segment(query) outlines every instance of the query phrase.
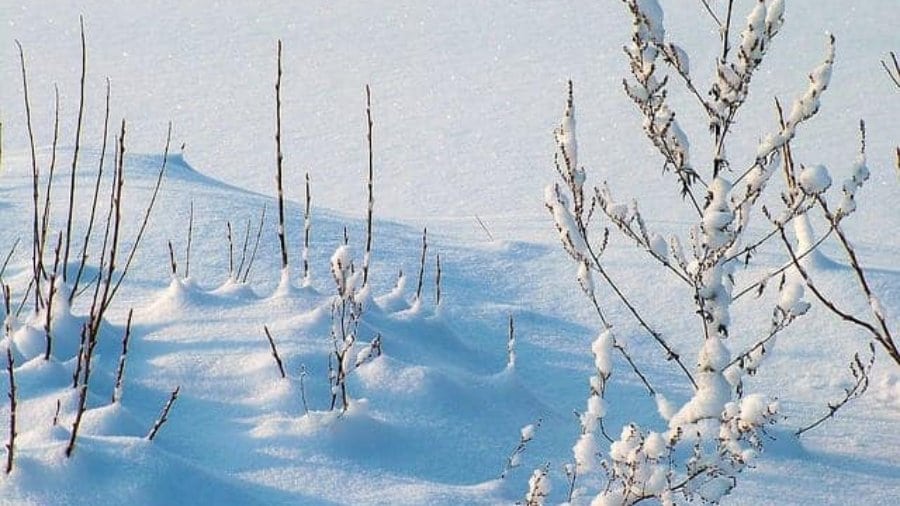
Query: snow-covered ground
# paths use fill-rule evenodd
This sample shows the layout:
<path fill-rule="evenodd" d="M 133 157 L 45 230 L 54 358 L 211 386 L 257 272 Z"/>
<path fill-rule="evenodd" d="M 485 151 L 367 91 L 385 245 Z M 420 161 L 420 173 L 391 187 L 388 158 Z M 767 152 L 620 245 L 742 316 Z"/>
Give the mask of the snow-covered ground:
<path fill-rule="evenodd" d="M 689 216 L 640 130 L 640 118 L 621 89 L 630 24 L 621 2 L 381 2 L 260 6 L 240 1 L 217 6 L 180 2 L 87 2 L 79 6 L 41 0 L 4 5 L 0 61 L 3 149 L 0 176 L 0 255 L 22 240 L 4 276 L 18 301 L 30 278 L 31 172 L 15 38 L 26 50 L 39 158 L 45 168 L 51 154 L 53 82 L 61 88 L 61 142 L 51 230 L 61 229 L 74 134 L 80 66 L 78 15 L 84 14 L 88 41 L 87 107 L 77 188 L 83 196 L 93 183 L 100 152 L 105 76 L 112 81 L 112 124 L 128 120 L 125 196 L 131 203 L 122 242 L 131 243 L 160 165 L 168 120 L 175 128 L 165 181 L 144 242 L 103 331 L 81 437 L 71 461 L 63 455 L 78 397 L 71 385 L 80 324 L 89 296 L 78 299 L 52 362 L 43 361 L 43 333 L 18 333 L 19 433 L 15 471 L 0 478 L 0 504 L 501 504 L 522 499 L 532 469 L 550 462 L 553 504 L 565 499 L 564 465 L 581 428 L 571 411 L 583 409 L 592 362 L 590 344 L 600 327 L 543 207 L 543 187 L 554 179 L 552 130 L 562 113 L 566 79 L 573 78 L 579 113 L 580 153 L 591 184 L 606 180 L 621 198 L 636 196 L 655 231 L 681 231 Z M 757 76 L 728 154 L 752 158 L 758 138 L 774 124 L 772 95 L 788 100 L 804 91 L 807 72 L 822 60 L 826 29 L 837 37 L 837 62 L 820 114 L 801 131 L 793 147 L 799 161 L 827 164 L 838 181 L 847 175 L 857 150 L 857 120 L 867 120 L 870 177 L 847 227 L 895 330 L 900 309 L 900 184 L 892 168 L 894 147 L 900 140 L 900 95 L 878 65 L 891 49 L 900 51 L 894 2 L 788 1 L 785 26 Z M 785 418 L 726 504 L 893 504 L 900 495 L 900 371 L 880 354 L 868 394 L 798 441 L 792 431 L 816 419 L 849 383 L 848 360 L 867 343 L 856 327 L 836 323 L 816 308 L 786 334 L 751 387 L 782 399 Z M 372 86 L 376 182 L 373 296 L 361 325 L 361 342 L 381 334 L 384 353 L 350 375 L 351 410 L 340 420 L 327 413 L 331 278 L 328 263 L 347 226 L 353 253 L 361 260 L 366 196 L 365 95 L 365 83 Z M 681 349 L 699 339 L 678 285 L 637 258 L 630 242 L 614 234 L 605 261 L 623 289 Z M 281 288 L 274 216 L 274 39 L 284 39 L 284 151 L 292 288 Z M 668 34 L 691 51 L 693 72 L 706 82 L 718 37 L 699 2 L 665 1 Z M 617 303 L 608 304 L 619 334 L 672 401 L 687 401 L 688 387 Z M 610 433 L 632 420 L 661 429 L 655 405 L 634 377 L 617 373 L 608 399 Z M 264 203 L 269 214 L 248 285 L 229 284 L 225 221 L 231 221 L 239 245 L 247 226 L 255 228 Z M 312 287 L 299 288 L 304 173 L 312 177 Z M 825 243 L 824 251 L 838 263 L 819 267 L 817 283 L 832 293 L 857 292 L 836 244 Z M 182 265 L 191 202 L 195 218 L 190 281 L 171 281 L 167 241 L 171 241 Z M 109 404 L 128 309 L 135 315 L 121 404 Z M 497 480 L 523 425 L 543 420 L 517 469 Z M 708 162 L 703 122 L 686 97 L 677 97 L 682 125 L 696 119 L 695 163 Z M 771 313 L 744 302 L 733 310 L 741 329 L 764 329 Z M 429 246 L 422 305 L 412 305 L 423 227 L 428 226 Z M 169 420 L 152 443 L 143 439 L 175 385 L 182 387 Z M 507 318 L 516 319 L 517 362 L 506 368 Z M 773 248 L 760 250 L 756 270 L 743 276 L 781 265 L 783 255 Z M 281 380 L 262 327 L 272 331 L 289 378 Z M 435 253 L 442 255 L 442 305 L 434 306 Z M 82 197 L 76 207 L 76 229 L 83 230 L 90 204 Z M 393 290 L 400 268 L 406 274 L 404 290 Z M 10 413 L 5 401 L 0 408 L 0 428 Z M 60 400 L 61 423 L 51 424 Z"/>

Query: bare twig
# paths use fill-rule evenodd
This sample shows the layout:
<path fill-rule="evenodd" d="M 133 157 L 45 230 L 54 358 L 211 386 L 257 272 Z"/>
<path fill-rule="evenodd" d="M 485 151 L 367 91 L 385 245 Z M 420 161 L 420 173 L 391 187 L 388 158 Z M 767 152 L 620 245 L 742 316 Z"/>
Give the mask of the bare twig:
<path fill-rule="evenodd" d="M 159 417 L 156 421 L 146 437 L 149 441 L 153 441 L 161 427 L 168 419 L 169 412 L 177 398 L 180 391 L 180 386 L 178 386 L 172 392 Z"/>
<path fill-rule="evenodd" d="M 885 60 L 881 60 L 882 67 L 884 68 L 889 77 L 898 88 L 900 88 L 900 64 L 895 53 L 891 50 L 890 54 L 892 62 L 892 66 L 889 66 Z"/>
<path fill-rule="evenodd" d="M 133 309 L 130 309 L 128 314 L 125 331 L 122 343 L 122 349 L 118 363 L 116 374 L 116 379 L 111 401 L 113 404 L 121 400 L 122 396 L 125 368 L 132 321 Z"/>
<path fill-rule="evenodd" d="M 189 278 L 190 274 L 190 258 L 192 242 L 192 236 L 194 216 L 194 209 L 193 200 L 191 200 L 190 203 L 189 219 L 187 241 L 185 255 L 185 279 Z"/>
<path fill-rule="evenodd" d="M 173 247 L 171 241 L 167 241 L 170 263 L 170 268 L 173 279 L 177 276 L 177 265 L 176 261 Z"/>
<path fill-rule="evenodd" d="M 797 430 L 795 434 L 799 436 L 817 427 L 826 421 L 834 417 L 838 410 L 839 410 L 852 400 L 857 398 L 864 394 L 869 385 L 869 375 L 874 364 L 876 354 L 874 344 L 871 340 L 868 345 L 871 355 L 867 361 L 863 362 L 860 357 L 859 352 L 855 353 L 849 367 L 856 382 L 851 387 L 845 388 L 844 395 L 841 399 L 834 403 L 827 403 L 828 411 L 826 414 L 812 423 Z"/>
<path fill-rule="evenodd" d="M 10 420 L 9 441 L 6 446 L 7 450 L 7 460 L 6 473 L 9 474 L 13 466 L 15 444 L 16 428 L 16 391 L 14 367 L 14 362 L 11 349 L 12 347 L 11 338 L 12 330 L 9 316 L 11 309 L 11 291 L 8 285 L 2 284 L 2 294 L 6 316 L 4 326 L 4 335 L 7 342 L 6 348 L 7 362 L 7 370 L 9 378 L 9 391 L 8 395 L 10 403 Z"/>
<path fill-rule="evenodd" d="M 309 172 L 305 173 L 305 199 L 304 222 L 304 232 L 302 258 L 303 264 L 303 275 L 302 280 L 304 285 L 308 285 L 310 281 L 309 248 L 311 225 L 311 193 Z"/>
<path fill-rule="evenodd" d="M 46 311 L 44 328 L 46 337 L 46 345 L 44 357 L 44 361 L 49 361 L 52 349 L 52 322 L 53 302 L 56 291 L 56 281 L 58 272 L 60 257 L 60 251 L 62 240 L 62 232 L 59 232 L 55 252 L 55 257 L 53 270 L 50 279 L 50 284 L 48 293 Z"/>
<path fill-rule="evenodd" d="M 117 292 L 128 272 L 132 261 L 143 237 L 158 195 L 166 171 L 169 148 L 171 137 L 172 125 L 170 121 L 167 128 L 167 134 L 162 163 L 158 174 L 150 200 L 143 216 L 141 224 L 121 273 L 105 304 L 108 305 Z"/>
<path fill-rule="evenodd" d="M 363 261 L 363 286 L 367 286 L 370 262 L 373 231 L 373 208 L 374 204 L 373 187 L 374 182 L 373 161 L 372 134 L 373 124 L 371 110 L 371 95 L 369 85 L 366 85 L 366 107 L 367 129 L 368 159 L 368 170 L 367 187 L 368 191 L 367 210 L 367 220 L 366 243 Z"/>
<path fill-rule="evenodd" d="M 780 227 L 780 234 L 783 242 L 791 258 L 793 265 L 815 297 L 830 311 L 842 319 L 865 329 L 879 342 L 888 354 L 896 363 L 900 364 L 900 352 L 894 344 L 889 333 L 881 334 L 887 328 L 883 316 L 876 312 L 875 313 L 881 329 L 877 328 L 872 324 L 848 313 L 837 307 L 835 303 L 824 295 L 813 282 L 805 268 L 801 265 L 797 256 L 787 237 L 783 227 Z M 870 305 L 872 300 L 871 292 L 868 292 Z M 859 268 L 857 262 L 854 271 Z M 855 259 L 851 260 L 851 264 L 855 263 Z"/>
<path fill-rule="evenodd" d="M 522 428 L 519 441 L 517 445 L 507 457 L 503 468 L 500 475 L 501 480 L 505 479 L 509 472 L 520 466 L 521 457 L 526 450 L 529 443 L 533 440 L 535 431 L 541 427 L 542 419 L 538 418 L 538 420 L 533 424 L 528 425 Z"/>
<path fill-rule="evenodd" d="M 14 361 L 11 349 L 11 345 L 8 343 L 6 348 L 7 368 L 9 383 L 9 389 L 8 396 L 10 405 L 9 436 L 8 442 L 6 446 L 7 452 L 6 468 L 5 470 L 6 474 L 10 474 L 13 468 L 14 460 L 16 431 L 17 403 L 17 397 L 14 368 Z"/>
<path fill-rule="evenodd" d="M 427 228 L 423 228 L 422 245 L 422 249 L 420 262 L 420 266 L 417 285 L 416 294 L 416 299 L 418 302 L 421 298 L 421 293 L 422 289 L 425 265 L 426 256 L 427 250 Z"/>
<path fill-rule="evenodd" d="M 88 257 L 88 248 L 92 234 L 104 164 L 107 146 L 110 106 L 110 82 L 108 78 L 106 81 L 106 89 L 105 112 L 102 144 L 97 175 L 93 193 L 91 210 L 82 246 L 81 257 L 72 290 L 69 296 L 69 302 L 71 303 L 78 293 L 78 288 Z"/>
<path fill-rule="evenodd" d="M 494 238 L 490 231 L 485 224 L 478 215 L 474 215 L 474 217 L 477 223 L 478 223 L 489 239 L 490 241 L 494 241 Z"/>
<path fill-rule="evenodd" d="M 508 320 L 508 328 L 507 351 L 507 369 L 514 369 L 516 362 L 516 355 L 515 346 L 516 342 L 514 320 L 512 314 L 510 314 Z"/>
<path fill-rule="evenodd" d="M 3 274 L 4 274 L 9 262 L 15 251 L 15 250 L 20 242 L 20 238 L 17 238 L 3 262 L 0 266 L 0 279 L 2 279 Z"/>
<path fill-rule="evenodd" d="M 247 256 L 247 251 L 249 244 L 250 233 L 251 227 L 251 220 L 248 218 L 246 222 L 245 232 L 242 246 L 241 251 L 240 259 L 238 265 L 237 271 L 233 278 L 236 282 L 240 279 Z"/>
<path fill-rule="evenodd" d="M 35 287 L 35 311 L 40 307 L 41 299 L 40 281 L 41 269 L 40 261 L 42 254 L 39 248 L 39 173 L 32 122 L 31 109 L 29 97 L 25 58 L 21 43 L 17 39 L 15 43 L 17 46 L 20 58 L 26 116 L 27 129 L 29 138 L 32 167 L 33 214 L 32 262 L 33 276 Z"/>
<path fill-rule="evenodd" d="M 281 263 L 282 269 L 286 269 L 288 265 L 288 258 L 285 234 L 285 222 L 284 201 L 282 181 L 283 173 L 283 157 L 281 145 L 281 96 L 280 92 L 281 88 L 282 66 L 282 43 L 280 39 L 277 42 L 277 74 L 275 87 L 276 97 L 276 131 L 275 135 L 276 147 L 276 184 L 278 204 L 279 222 L 277 233 L 281 250 Z"/>
<path fill-rule="evenodd" d="M 441 302 L 441 294 L 442 296 L 441 286 L 442 272 L 440 254 L 436 254 L 436 276 L 435 280 L 436 286 L 436 300 L 435 305 L 439 306 Z"/>
<path fill-rule="evenodd" d="M 267 326 L 264 326 L 264 331 L 270 346 L 272 354 L 278 368 L 280 374 L 282 378 L 286 378 L 286 374 L 284 368 L 283 363 L 279 355 L 273 338 Z"/>
<path fill-rule="evenodd" d="M 700 1 L 709 15 L 710 15 L 719 27 L 721 30 L 722 24 L 719 18 L 711 8 L 707 0 L 700 0 Z"/>
<path fill-rule="evenodd" d="M 234 256 L 233 252 L 234 248 L 233 244 L 232 227 L 230 221 L 226 221 L 226 236 L 228 247 L 229 273 L 229 277 L 234 277 Z"/>
<path fill-rule="evenodd" d="M 90 369 L 92 351 L 95 340 L 91 340 L 84 348 L 81 361 L 83 373 L 82 382 L 78 385 L 79 393 L 78 404 L 69 439 L 65 452 L 66 457 L 70 458 L 74 451 L 78 433 L 83 416 L 86 409 L 86 405 L 91 367 Z M 86 323 L 82 329 L 82 341 L 87 342 L 90 323 Z"/>
<path fill-rule="evenodd" d="M 40 243 L 39 250 L 43 256 L 46 246 L 47 237 L 50 226 L 50 216 L 52 187 L 54 179 L 57 155 L 57 149 L 59 134 L 59 91 L 58 86 L 54 85 L 54 92 L 55 97 L 54 104 L 54 118 L 53 137 L 51 151 L 51 159 L 48 172 L 40 230 Z M 40 274 L 45 277 L 47 275 L 42 266 Z M 40 258 L 41 264 L 43 267 L 43 258 Z"/>
<path fill-rule="evenodd" d="M 66 225 L 65 247 L 63 261 L 63 280 L 67 282 L 68 264 L 71 240 L 76 180 L 76 173 L 82 129 L 84 108 L 85 90 L 86 60 L 86 47 L 83 15 L 78 18 L 80 23 L 81 47 L 82 51 L 79 108 L 78 114 L 74 149 L 71 168 L 68 207 Z"/>
<path fill-rule="evenodd" d="M 261 213 L 257 232 L 253 249 L 246 269 L 241 282 L 246 283 L 255 259 L 259 244 L 265 219 L 267 206 L 264 203 Z"/>
<path fill-rule="evenodd" d="M 308 374 L 305 365 L 301 364 L 299 373 L 300 387 L 301 398 L 304 409 L 304 414 L 309 414 L 309 409 L 305 389 L 305 378 Z"/>

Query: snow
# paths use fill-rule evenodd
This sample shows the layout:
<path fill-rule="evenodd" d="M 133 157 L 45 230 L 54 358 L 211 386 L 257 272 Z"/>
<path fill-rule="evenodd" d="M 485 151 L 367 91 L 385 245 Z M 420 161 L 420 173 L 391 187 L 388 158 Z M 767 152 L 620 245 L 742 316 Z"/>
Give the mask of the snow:
<path fill-rule="evenodd" d="M 825 165 L 818 164 L 813 166 L 803 168 L 800 173 L 799 180 L 801 187 L 806 194 L 819 194 L 825 191 L 831 186 L 832 180 Z"/>
<path fill-rule="evenodd" d="M 80 69 L 77 18 L 83 12 L 89 40 L 87 106 L 77 182 L 81 196 L 92 186 L 99 157 L 104 77 L 112 81 L 112 120 L 128 119 L 125 195 L 135 203 L 124 217 L 123 242 L 132 241 L 159 166 L 166 123 L 174 120 L 173 147 L 186 142 L 185 152 L 174 155 L 142 247 L 101 332 L 87 412 L 72 461 L 63 456 L 77 401 L 71 378 L 89 295 L 67 307 L 62 289 L 54 304 L 54 357 L 45 363 L 41 314 L 4 315 L 12 326 L 20 416 L 15 469 L 0 478 L 0 504 L 509 504 L 527 498 L 549 504 L 563 503 L 568 488 L 562 466 L 575 458 L 583 471 L 611 453 L 600 432 L 584 434 L 574 409 L 615 436 L 632 421 L 643 427 L 642 459 L 666 456 L 668 429 L 722 413 L 730 385 L 719 369 L 769 328 L 772 307 L 807 316 L 786 331 L 759 374 L 741 378 L 750 394 L 734 406 L 741 423 L 758 423 L 778 396 L 784 418 L 724 504 L 890 504 L 900 493 L 900 376 L 879 353 L 868 394 L 798 441 L 790 431 L 821 416 L 846 385 L 848 358 L 866 344 L 853 327 L 827 319 L 821 308 L 805 306 L 803 286 L 794 278 L 777 294 L 777 275 L 760 299 L 743 298 L 717 320 L 735 322 L 728 340 L 708 339 L 701 357 L 681 355 L 691 370 L 695 357 L 715 371 L 699 375 L 696 395 L 612 296 L 599 274 L 572 263 L 559 249 L 560 232 L 581 252 L 568 202 L 542 189 L 553 176 L 553 156 L 566 80 L 573 79 L 579 105 L 577 154 L 586 191 L 607 180 L 624 202 L 639 197 L 655 254 L 681 264 L 695 242 L 677 234 L 696 219 L 660 176 L 654 150 L 640 133 L 641 120 L 622 90 L 622 46 L 629 44 L 628 21 L 623 7 L 588 3 L 379 2 L 363 5 L 275 5 L 180 3 L 159 0 L 136 4 L 34 1 L 10 3 L 5 10 L 0 72 L 9 79 L 0 100 L 3 140 L 0 174 L 0 256 L 23 239 L 3 276 L 19 301 L 29 278 L 30 165 L 14 37 L 26 50 L 40 164 L 50 162 L 53 82 L 61 84 L 61 139 L 53 203 L 65 201 Z M 727 147 L 731 157 L 747 163 L 712 183 L 714 203 L 702 223 L 715 244 L 725 242 L 738 220 L 726 195 L 774 184 L 783 189 L 777 151 L 790 139 L 804 191 L 823 195 L 848 218 L 843 222 L 878 295 L 848 300 L 853 315 L 900 315 L 898 240 L 900 191 L 892 171 L 900 102 L 877 64 L 896 37 L 889 2 L 794 1 L 781 21 L 785 1 L 740 4 L 734 44 L 778 36 L 756 76 L 750 102 L 735 125 L 742 140 Z M 350 407 L 344 415 L 327 411 L 333 252 L 341 251 L 339 277 L 351 287 L 350 251 L 361 253 L 366 226 L 364 83 L 372 84 L 375 127 L 376 217 L 370 291 L 349 367 Z M 314 185 L 309 280 L 301 284 L 299 263 L 281 272 L 273 213 L 268 214 L 258 257 L 247 283 L 229 279 L 223 221 L 256 223 L 264 203 L 274 210 L 273 72 L 275 38 L 285 39 L 284 111 L 286 230 L 292 263 L 302 248 L 305 170 L 311 172 Z M 601 261 L 621 287 L 679 351 L 697 348 L 696 321 L 683 321 L 686 303 L 674 278 L 647 270 L 632 242 L 613 235 Z M 684 70 L 704 84 L 711 78 L 716 28 L 698 6 L 640 0 L 654 40 L 677 41 Z M 691 98 L 672 93 L 672 140 L 700 171 L 712 152 Z M 784 265 L 784 255 L 764 246 L 757 267 L 720 272 L 708 279 L 704 296 L 730 298 L 730 276 L 741 286 Z M 858 293 L 838 244 L 827 240 L 823 248 L 835 262 L 813 272 L 816 286 L 829 293 Z M 190 201 L 196 214 L 190 280 L 170 277 L 166 241 L 170 239 L 182 264 Z M 581 503 L 618 504 L 620 490 L 602 491 L 597 470 L 580 476 Z M 135 316 L 121 400 L 110 404 L 127 312 Z M 516 438 L 534 437 L 518 468 L 500 483 L 496 474 Z M 625 344 L 659 391 L 650 397 L 612 345 Z M 616 330 L 596 334 L 601 324 L 577 284 L 580 278 L 607 308 Z M 421 300 L 413 300 L 423 224 L 429 226 L 429 255 Z M 143 439 L 173 388 L 182 391 L 156 441 Z M 507 315 L 516 315 L 516 367 L 505 368 Z M 434 308 L 433 252 L 440 252 L 444 271 L 441 310 Z M 773 120 L 771 96 L 782 97 L 790 127 L 782 131 Z M 262 327 L 270 328 L 288 373 L 280 378 Z M 868 121 L 867 158 L 856 158 L 858 118 Z M 637 458 L 631 430 L 613 448 L 624 460 Z M 659 490 L 663 476 L 649 464 L 641 478 L 649 491 Z M 726 183 L 760 157 L 761 164 L 732 191 Z M 841 52 L 820 49 L 824 29 L 834 30 Z M 718 499 L 731 484 L 712 480 L 700 492 Z M 610 200 L 609 214 L 628 221 L 628 206 Z M 76 230 L 83 230 L 89 206 L 78 200 Z M 563 140 L 574 154 L 574 114 Z M 372 358 L 370 344 L 381 333 L 384 354 Z M 768 221 L 754 218 L 748 226 L 762 236 Z M 60 206 L 52 213 L 53 231 L 62 228 Z M 494 238 L 488 240 L 473 215 L 484 221 Z M 5 430 L 9 407 L 2 402 L 0 424 Z M 749 14 L 754 34 L 741 38 Z M 603 397 L 585 391 L 605 385 Z M 51 425 L 59 400 L 60 424 Z M 346 225 L 351 246 L 341 246 Z"/>

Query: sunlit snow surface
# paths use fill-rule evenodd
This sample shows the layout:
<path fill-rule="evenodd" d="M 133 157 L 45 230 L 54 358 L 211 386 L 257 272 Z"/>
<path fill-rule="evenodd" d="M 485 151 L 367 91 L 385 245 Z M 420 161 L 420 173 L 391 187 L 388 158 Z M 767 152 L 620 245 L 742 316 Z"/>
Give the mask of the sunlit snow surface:
<path fill-rule="evenodd" d="M 87 112 L 77 190 L 87 195 L 99 157 L 105 76 L 112 80 L 112 123 L 127 118 L 126 198 L 133 200 L 123 241 L 129 244 L 161 161 L 167 121 L 174 121 L 173 148 L 163 189 L 146 238 L 104 331 L 82 435 L 71 463 L 62 456 L 77 396 L 70 386 L 76 335 L 58 338 L 59 359 L 19 362 L 20 431 L 15 472 L 0 478 L 0 504 L 498 504 L 522 499 L 533 468 L 551 462 L 552 503 L 564 500 L 563 466 L 580 431 L 572 410 L 583 410 L 594 363 L 590 348 L 600 329 L 543 205 L 543 188 L 554 179 L 552 130 L 563 109 L 566 78 L 575 80 L 580 158 L 591 186 L 605 180 L 623 203 L 637 196 L 654 232 L 683 231 L 690 217 L 640 130 L 640 120 L 621 90 L 629 22 L 619 1 L 596 2 L 370 2 L 354 5 L 210 6 L 181 2 L 70 6 L 38 1 L 3 6 L 0 58 L 3 167 L 0 173 L 0 255 L 23 238 L 4 279 L 21 295 L 29 274 L 30 165 L 15 38 L 25 47 L 40 162 L 45 168 L 50 155 L 53 82 L 61 85 L 61 147 L 52 224 L 60 229 L 71 159 L 80 67 L 77 16 L 83 12 L 88 40 Z M 773 94 L 787 102 L 807 89 L 807 73 L 820 63 L 826 29 L 837 38 L 836 64 L 819 116 L 799 130 L 794 153 L 807 166 L 825 165 L 835 183 L 850 177 L 857 149 L 857 121 L 867 120 L 869 181 L 856 193 L 858 210 L 846 225 L 894 329 L 900 312 L 900 183 L 892 168 L 894 147 L 900 140 L 900 96 L 877 62 L 899 48 L 891 0 L 787 2 L 786 22 L 758 74 L 728 152 L 735 159 L 750 160 L 774 123 Z M 868 394 L 798 442 L 791 430 L 815 420 L 849 383 L 848 359 L 867 344 L 864 335 L 814 309 L 782 337 L 751 388 L 780 398 L 786 417 L 754 469 L 745 473 L 728 504 L 892 504 L 900 494 L 900 372 L 879 355 Z M 366 170 L 364 84 L 373 88 L 376 185 L 373 301 L 362 323 L 360 341 L 382 334 L 384 355 L 351 375 L 352 408 L 341 420 L 325 413 L 332 281 L 327 265 L 347 225 L 353 254 L 362 259 Z M 606 264 L 622 287 L 680 349 L 694 349 L 698 338 L 690 303 L 671 276 L 649 269 L 628 241 L 614 234 Z M 294 288 L 277 292 L 280 260 L 274 228 L 274 50 L 277 37 L 284 38 L 285 181 Z M 667 35 L 691 53 L 692 73 L 706 83 L 717 48 L 715 29 L 697 2 L 666 2 Z M 681 406 L 690 388 L 612 299 L 608 300 L 618 339 L 623 339 L 670 401 Z M 632 419 L 660 431 L 667 425 L 636 379 L 617 362 L 605 408 L 612 431 Z M 263 204 L 268 204 L 267 227 L 247 286 L 229 285 L 225 220 L 230 220 L 240 243 L 248 220 L 254 230 Z M 734 306 L 734 349 L 764 331 L 779 295 L 772 289 L 760 300 Z M 312 288 L 300 289 L 303 176 L 308 171 L 313 182 Z M 836 245 L 826 242 L 817 285 L 836 293 L 857 291 Z M 689 97 L 675 97 L 697 167 L 709 162 L 705 126 Z M 136 313 L 122 404 L 108 405 L 125 316 L 132 306 Z M 190 282 L 170 282 L 167 239 L 183 257 L 190 201 L 196 213 Z M 524 426 L 543 418 L 517 470 L 496 481 Z M 429 259 L 421 307 L 412 307 L 423 226 L 429 227 Z M 168 422 L 152 444 L 142 440 L 174 386 L 183 388 Z M 775 248 L 762 249 L 755 269 L 738 277 L 746 283 L 784 260 Z M 516 320 L 517 366 L 506 370 L 507 317 Z M 269 326 L 291 379 L 280 380 L 262 326 Z M 443 304 L 434 307 L 434 253 L 442 254 Z M 20 350 L 42 349 L 41 333 L 17 339 Z M 312 414 L 302 416 L 300 368 L 305 367 L 303 386 Z M 400 267 L 406 275 L 405 291 L 390 297 Z M 76 229 L 84 227 L 89 203 L 79 200 Z M 60 427 L 51 425 L 58 398 L 64 408 Z M 848 307 L 865 312 L 869 303 L 859 296 Z M 5 429 L 9 409 L 3 396 L 0 424 Z M 73 308 L 76 316 L 86 313 L 85 298 Z M 482 219 L 495 240 L 490 240 L 474 216 Z"/>

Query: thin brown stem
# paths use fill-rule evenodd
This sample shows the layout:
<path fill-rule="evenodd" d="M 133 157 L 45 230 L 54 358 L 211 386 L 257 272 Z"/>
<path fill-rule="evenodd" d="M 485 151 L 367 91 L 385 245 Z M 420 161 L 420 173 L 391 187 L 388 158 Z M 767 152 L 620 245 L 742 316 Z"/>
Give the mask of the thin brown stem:
<path fill-rule="evenodd" d="M 271 349 L 271 352 L 278 368 L 281 378 L 286 378 L 286 374 L 284 368 L 282 360 L 279 355 L 273 338 L 267 326 L 264 326 L 264 332 L 266 336 Z"/>
<path fill-rule="evenodd" d="M 132 323 L 133 309 L 130 309 L 128 314 L 125 331 L 122 343 L 122 349 L 117 366 L 115 386 L 112 395 L 111 402 L 114 404 L 120 401 L 122 397 L 124 378 L 125 368 Z"/>
<path fill-rule="evenodd" d="M 193 200 L 191 200 L 190 203 L 189 219 L 187 241 L 185 255 L 185 279 L 189 278 L 190 274 L 190 259 L 192 240 L 192 236 L 194 216 L 194 209 Z"/>
<path fill-rule="evenodd" d="M 232 227 L 230 221 L 226 221 L 226 236 L 228 247 L 229 273 L 229 277 L 234 277 L 234 256 L 233 252 L 234 248 L 233 244 Z"/>
<path fill-rule="evenodd" d="M 10 406 L 9 431 L 9 439 L 6 445 L 7 453 L 6 466 L 5 470 L 6 474 L 10 474 L 13 468 L 15 451 L 15 440 L 17 433 L 16 423 L 17 421 L 17 391 L 15 379 L 14 365 L 14 361 L 10 345 L 6 347 L 7 370 L 9 381 L 9 388 L 8 395 Z"/>
<path fill-rule="evenodd" d="M 166 172 L 169 149 L 171 138 L 172 126 L 171 121 L 168 125 L 162 164 L 158 173 L 150 201 L 144 213 L 142 221 L 121 273 L 106 303 L 107 306 L 116 294 L 127 274 L 136 252 L 140 245 L 161 187 L 162 181 Z"/>
<path fill-rule="evenodd" d="M 311 228 L 311 193 L 309 172 L 305 173 L 305 199 L 304 222 L 304 232 L 302 257 L 303 265 L 303 283 L 308 285 L 310 278 L 309 253 L 310 234 Z"/>
<path fill-rule="evenodd" d="M 363 262 L 363 286 L 367 286 L 372 243 L 373 227 L 373 208 L 374 204 L 373 187 L 374 182 L 373 161 L 372 132 L 373 124 L 371 110 L 371 95 L 369 85 L 366 85 L 366 108 L 367 130 L 368 162 L 368 170 L 367 187 L 368 191 L 367 210 L 367 227 L 365 252 Z"/>
<path fill-rule="evenodd" d="M 281 250 L 281 263 L 282 269 L 288 268 L 288 258 L 285 234 L 285 222 L 284 201 L 282 181 L 283 175 L 283 156 L 281 142 L 281 88 L 282 66 L 282 43 L 280 39 L 277 42 L 277 74 L 275 87 L 276 97 L 276 131 L 275 135 L 276 147 L 276 184 L 278 205 L 279 221 L 279 225 L 277 233 Z"/>
<path fill-rule="evenodd" d="M 156 436 L 163 425 L 168 419 L 169 412 L 177 399 L 180 391 L 180 386 L 177 386 L 171 394 L 160 415 L 146 437 L 149 441 L 153 441 Z"/>
<path fill-rule="evenodd" d="M 21 43 L 16 39 L 15 43 L 18 49 L 20 59 L 27 128 L 29 138 L 32 167 L 33 213 L 32 259 L 33 279 L 35 286 L 35 311 L 41 306 L 41 294 L 40 285 L 41 265 L 40 260 L 42 255 L 39 246 L 39 179 L 40 171 L 38 167 L 29 96 L 25 58 Z"/>
<path fill-rule="evenodd" d="M 80 34 L 82 54 L 81 65 L 80 92 L 79 107 L 77 119 L 76 134 L 71 169 L 68 208 L 66 222 L 66 226 L 65 247 L 63 259 L 63 281 L 68 281 L 68 265 L 70 250 L 75 194 L 77 162 L 79 154 L 83 120 L 85 93 L 86 59 L 86 47 L 83 15 L 79 17 L 80 27 Z"/>
<path fill-rule="evenodd" d="M 423 229 L 422 243 L 422 247 L 419 272 L 416 293 L 416 301 L 420 301 L 423 283 L 425 264 L 426 257 L 427 251 L 427 228 Z"/>
<path fill-rule="evenodd" d="M 79 265 L 69 298 L 70 305 L 78 293 L 78 288 L 88 257 L 88 248 L 92 234 L 101 182 L 102 178 L 107 146 L 110 109 L 110 82 L 108 78 L 106 81 L 106 94 L 104 124 L 101 150 L 97 175 L 94 188 L 90 215 L 82 246 Z"/>
<path fill-rule="evenodd" d="M 58 86 L 54 85 L 54 92 L 55 97 L 54 104 L 54 116 L 53 137 L 51 151 L 51 159 L 48 172 L 48 176 L 44 196 L 44 201 L 40 229 L 40 245 L 39 250 L 42 254 L 45 251 L 47 238 L 50 226 L 50 217 L 52 188 L 54 180 L 57 155 L 57 150 L 59 134 L 59 91 Z M 41 273 L 42 276 L 47 276 L 42 266 Z M 43 258 L 41 258 L 41 263 L 43 266 Z"/>
<path fill-rule="evenodd" d="M 267 207 L 265 203 L 261 212 L 261 214 L 254 245 L 247 267 L 242 278 L 242 282 L 246 283 L 255 259 L 260 241 L 266 214 Z"/>

